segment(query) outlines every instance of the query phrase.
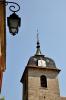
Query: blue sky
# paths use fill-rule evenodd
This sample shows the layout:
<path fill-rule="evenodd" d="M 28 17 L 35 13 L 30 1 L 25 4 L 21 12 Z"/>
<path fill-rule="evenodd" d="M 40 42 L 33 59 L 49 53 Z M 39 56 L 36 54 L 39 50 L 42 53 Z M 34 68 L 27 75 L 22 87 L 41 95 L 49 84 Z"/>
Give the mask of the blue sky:
<path fill-rule="evenodd" d="M 6 58 L 6 70 L 4 73 L 3 80 L 2 95 L 5 96 L 5 100 L 14 100 L 12 99 L 16 98 L 16 100 L 22 100 L 22 85 L 20 82 L 21 77 L 25 68 L 30 57 L 31 56 L 35 54 L 36 48 L 36 40 L 37 28 L 38 28 L 40 40 L 41 50 L 43 54 L 53 59 L 55 62 L 57 66 L 57 67 L 61 69 L 61 71 L 59 75 L 59 79 L 60 91 L 61 96 L 66 96 L 66 86 L 65 88 L 66 80 L 65 76 L 66 74 L 66 38 L 66 0 L 16 0 L 10 0 L 16 2 L 20 5 L 21 9 L 20 10 L 17 14 L 21 17 L 21 28 L 20 26 L 18 35 L 14 36 L 13 38 L 12 34 L 11 36 L 8 30 L 8 27 L 5 28 L 7 28 L 6 37 L 7 42 L 6 51 L 7 55 Z M 9 16 L 11 12 L 9 10 L 7 5 L 6 11 L 7 9 L 7 17 Z"/>

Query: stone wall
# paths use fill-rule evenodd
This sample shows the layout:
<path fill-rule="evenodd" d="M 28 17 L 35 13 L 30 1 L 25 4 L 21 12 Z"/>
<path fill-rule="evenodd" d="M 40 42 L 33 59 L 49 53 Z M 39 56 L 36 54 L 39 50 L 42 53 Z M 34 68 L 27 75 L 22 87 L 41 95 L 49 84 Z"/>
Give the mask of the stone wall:
<path fill-rule="evenodd" d="M 28 100 L 45 100 L 43 99 L 48 100 L 49 100 L 50 97 L 50 100 L 56 100 L 56 98 L 59 98 L 57 100 L 61 100 L 59 99 L 60 95 L 59 90 L 59 86 L 57 76 L 57 72 L 49 71 L 50 70 L 46 71 L 33 69 L 29 69 L 28 72 Z M 47 77 L 47 88 L 45 88 L 41 87 L 40 78 L 41 75 L 46 75 Z"/>

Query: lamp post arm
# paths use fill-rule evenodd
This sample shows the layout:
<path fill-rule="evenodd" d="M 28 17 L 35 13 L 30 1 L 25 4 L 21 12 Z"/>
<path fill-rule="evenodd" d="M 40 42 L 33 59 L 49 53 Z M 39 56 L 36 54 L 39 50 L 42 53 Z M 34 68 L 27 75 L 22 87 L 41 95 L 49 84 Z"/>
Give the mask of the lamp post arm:
<path fill-rule="evenodd" d="M 16 3 L 14 2 L 4 1 L 0 1 L 0 3 L 5 4 L 7 7 L 8 4 L 12 4 L 9 8 L 10 11 L 14 12 L 18 12 L 20 10 L 20 6 Z M 16 10 L 16 5 L 18 8 Z"/>

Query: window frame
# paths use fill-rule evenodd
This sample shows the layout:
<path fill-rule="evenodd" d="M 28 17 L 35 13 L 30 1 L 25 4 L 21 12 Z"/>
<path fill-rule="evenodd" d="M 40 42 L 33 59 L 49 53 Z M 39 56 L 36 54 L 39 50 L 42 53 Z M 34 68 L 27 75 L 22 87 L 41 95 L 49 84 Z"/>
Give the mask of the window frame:
<path fill-rule="evenodd" d="M 41 75 L 40 77 L 41 87 L 46 88 L 47 88 L 47 77 L 45 75 Z"/>

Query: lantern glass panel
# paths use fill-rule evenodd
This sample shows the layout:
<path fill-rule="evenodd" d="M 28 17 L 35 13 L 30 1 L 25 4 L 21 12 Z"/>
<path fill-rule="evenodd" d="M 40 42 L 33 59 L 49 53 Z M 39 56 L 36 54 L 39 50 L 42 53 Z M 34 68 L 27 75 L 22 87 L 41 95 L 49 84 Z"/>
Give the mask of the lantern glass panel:
<path fill-rule="evenodd" d="M 18 33 L 18 23 L 19 25 L 18 20 L 14 19 L 16 20 L 11 19 L 10 22 L 10 29 L 9 27 L 10 33 Z"/>
<path fill-rule="evenodd" d="M 11 19 L 10 22 L 10 27 L 14 27 L 15 28 L 19 26 L 18 24 L 19 24 L 17 19 Z"/>

